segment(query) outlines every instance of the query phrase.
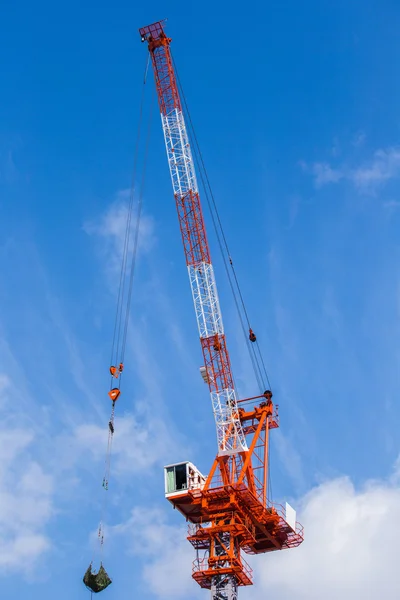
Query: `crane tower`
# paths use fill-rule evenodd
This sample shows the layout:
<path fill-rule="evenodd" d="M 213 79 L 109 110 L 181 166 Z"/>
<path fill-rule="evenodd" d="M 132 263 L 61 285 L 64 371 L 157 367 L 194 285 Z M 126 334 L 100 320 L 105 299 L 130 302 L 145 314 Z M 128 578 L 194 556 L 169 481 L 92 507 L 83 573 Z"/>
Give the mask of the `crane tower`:
<path fill-rule="evenodd" d="M 165 494 L 170 503 L 185 517 L 189 524 L 188 539 L 196 551 L 192 577 L 203 588 L 211 590 L 211 600 L 237 600 L 239 587 L 252 584 L 252 571 L 241 554 L 259 554 L 298 546 L 303 540 L 303 528 L 296 520 L 296 512 L 287 503 L 285 507 L 272 504 L 268 498 L 268 461 L 269 431 L 279 426 L 277 407 L 273 404 L 271 390 L 247 399 L 238 399 L 234 384 L 215 278 L 201 206 L 193 158 L 170 48 L 171 39 L 166 36 L 163 21 L 139 29 L 142 42 L 147 42 L 153 67 L 167 155 L 197 322 L 204 363 L 200 370 L 203 379 L 208 384 L 216 426 L 218 452 L 208 476 L 204 477 L 191 462 L 165 466 Z"/>

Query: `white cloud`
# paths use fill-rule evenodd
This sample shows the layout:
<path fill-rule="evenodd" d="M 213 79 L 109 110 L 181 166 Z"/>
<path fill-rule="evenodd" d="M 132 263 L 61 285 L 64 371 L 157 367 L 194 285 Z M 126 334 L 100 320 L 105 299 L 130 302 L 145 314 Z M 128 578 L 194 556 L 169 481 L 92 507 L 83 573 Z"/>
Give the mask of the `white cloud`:
<path fill-rule="evenodd" d="M 187 533 L 186 527 L 182 526 L 178 527 L 168 524 L 166 512 L 157 508 L 137 507 L 132 510 L 129 520 L 125 523 L 112 528 L 111 535 L 124 535 L 130 542 L 129 552 L 147 560 L 142 572 L 142 579 L 148 589 L 159 598 L 197 598 L 200 590 L 191 577 L 194 554 L 194 550 L 186 539 Z"/>
<path fill-rule="evenodd" d="M 400 175 L 400 148 L 389 148 L 385 150 L 381 149 L 375 152 L 372 160 L 364 166 L 351 171 L 349 177 L 358 188 L 367 189 L 383 183 Z"/>
<path fill-rule="evenodd" d="M 400 581 L 397 575 L 397 526 L 400 516 L 400 490 L 395 478 L 384 481 L 369 481 L 361 490 L 357 490 L 349 478 L 345 477 L 323 483 L 306 495 L 300 504 L 301 509 L 299 517 L 305 526 L 305 540 L 299 548 L 257 558 L 252 561 L 256 573 L 254 590 L 242 594 L 244 598 L 264 598 L 267 592 L 277 600 L 316 600 L 322 597 L 326 600 L 345 600 L 386 598 L 390 600 L 398 598 L 400 593 Z"/>
<path fill-rule="evenodd" d="M 50 549 L 50 544 L 48 538 L 41 534 L 37 533 L 22 533 L 6 539 L 6 544 L 3 545 L 4 537 L 0 536 L 1 541 L 0 560 L 0 570 L 7 571 L 31 572 L 34 565 L 34 561 Z"/>
<path fill-rule="evenodd" d="M 384 208 L 388 209 L 390 211 L 397 210 L 399 207 L 400 209 L 400 201 L 394 200 L 388 200 L 383 203 Z"/>
<path fill-rule="evenodd" d="M 335 136 L 333 140 L 331 151 L 332 156 L 336 157 L 336 156 L 340 155 L 341 151 L 339 138 Z"/>
<path fill-rule="evenodd" d="M 30 573 L 37 562 L 51 546 L 45 530 L 48 523 L 54 512 L 53 503 L 53 479 L 32 456 L 33 444 L 36 440 L 36 434 L 32 428 L 12 426 L 4 413 L 2 417 L 3 425 L 0 432 L 0 573 L 15 571 Z M 15 400 L 15 391 L 8 376 L 0 373 L 0 406 L 4 407 L 6 399 L 8 405 Z"/>
<path fill-rule="evenodd" d="M 115 417 L 115 430 L 112 449 L 113 459 L 112 473 L 116 476 L 123 476 L 129 473 L 140 473 L 157 465 L 161 465 L 167 456 L 174 457 L 180 452 L 184 452 L 178 441 L 176 443 L 164 421 L 153 415 L 145 414 L 140 416 L 129 414 L 123 417 Z M 89 453 L 94 460 L 103 460 L 105 454 L 108 429 L 94 424 L 84 424 L 76 428 L 74 446 L 77 456 L 81 456 L 82 452 Z"/>
<path fill-rule="evenodd" d="M 0 394 L 1 394 L 5 393 L 11 382 L 10 378 L 5 374 L 4 373 L 0 373 Z"/>
<path fill-rule="evenodd" d="M 16 458 L 32 441 L 34 436 L 31 432 L 23 429 L 15 429 L 11 430 L 2 430 L 0 436 L 0 454 L 2 459 L 0 463 L 0 479 L 3 479 L 10 465 Z"/>
<path fill-rule="evenodd" d="M 367 137 L 365 132 L 361 131 L 357 132 L 353 139 L 352 143 L 354 147 L 359 147 L 363 145 Z"/>
<path fill-rule="evenodd" d="M 328 163 L 315 163 L 311 166 L 301 163 L 303 170 L 313 173 L 315 186 L 318 187 L 331 183 L 336 183 L 343 179 L 350 181 L 360 191 L 373 193 L 377 188 L 392 179 L 400 177 L 400 148 L 396 147 L 391 147 L 386 149 L 380 149 L 375 152 L 372 158 L 361 166 L 353 168 L 342 165 L 336 168 L 331 167 Z"/>
<path fill-rule="evenodd" d="M 289 437 L 285 436 L 279 429 L 274 434 L 274 440 L 280 460 L 291 479 L 298 490 L 304 490 L 305 481 L 301 457 Z"/>
<path fill-rule="evenodd" d="M 320 187 L 326 184 L 331 183 L 335 183 L 344 177 L 344 173 L 339 169 L 334 169 L 327 163 L 321 163 L 317 162 L 312 165 L 309 165 L 303 161 L 300 161 L 299 164 L 303 171 L 310 173 L 314 176 L 314 182 L 316 187 Z"/>
<path fill-rule="evenodd" d="M 115 200 L 108 208 L 105 213 L 98 218 L 85 224 L 83 229 L 90 235 L 94 235 L 101 239 L 102 243 L 101 248 L 107 267 L 112 274 L 120 272 L 124 249 L 129 206 L 130 202 L 130 190 L 123 190 L 118 193 Z M 154 224 L 153 219 L 149 216 L 144 214 L 142 209 L 139 232 L 138 245 L 138 251 L 147 252 L 152 248 L 155 240 L 154 235 Z M 133 204 L 132 220 L 130 226 L 130 251 L 133 247 L 137 214 L 137 201 L 135 200 Z"/>
<path fill-rule="evenodd" d="M 315 184 L 318 188 L 328 183 L 335 183 L 341 180 L 344 175 L 342 171 L 337 169 L 333 169 L 329 164 L 325 163 L 315 163 L 311 170 L 315 178 Z"/>
<path fill-rule="evenodd" d="M 30 572 L 36 562 L 51 545 L 44 529 L 53 514 L 53 481 L 51 476 L 47 475 L 39 464 L 29 457 L 29 447 L 34 439 L 33 433 L 23 429 L 12 429 L 10 430 L 0 430 L 0 454 L 2 458 L 0 474 L 0 571 L 16 570 Z"/>

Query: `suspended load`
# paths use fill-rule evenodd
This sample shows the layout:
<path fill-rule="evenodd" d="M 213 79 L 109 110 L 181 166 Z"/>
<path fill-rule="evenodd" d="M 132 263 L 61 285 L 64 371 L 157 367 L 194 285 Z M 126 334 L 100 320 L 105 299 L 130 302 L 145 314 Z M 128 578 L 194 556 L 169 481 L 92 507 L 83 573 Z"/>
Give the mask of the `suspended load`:
<path fill-rule="evenodd" d="M 112 582 L 104 568 L 101 562 L 100 567 L 97 573 L 92 571 L 92 562 L 88 568 L 83 578 L 84 585 L 93 592 L 96 593 L 100 592 L 107 588 Z"/>

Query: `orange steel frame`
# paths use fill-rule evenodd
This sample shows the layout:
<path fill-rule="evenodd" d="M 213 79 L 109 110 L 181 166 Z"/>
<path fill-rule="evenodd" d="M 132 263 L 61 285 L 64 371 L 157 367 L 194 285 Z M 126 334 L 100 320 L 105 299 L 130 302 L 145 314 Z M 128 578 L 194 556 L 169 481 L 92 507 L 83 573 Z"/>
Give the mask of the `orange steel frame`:
<path fill-rule="evenodd" d="M 303 528 L 298 523 L 295 532 L 286 522 L 283 506 L 274 505 L 268 501 L 268 460 L 269 430 L 279 427 L 278 413 L 271 400 L 271 394 L 268 392 L 263 396 L 241 401 L 244 406 L 239 409 L 239 416 L 248 441 L 249 450 L 230 456 L 217 456 L 213 464 L 203 489 L 190 489 L 179 495 L 175 495 L 168 500 L 181 512 L 189 522 L 189 532 L 188 539 L 197 551 L 205 550 L 207 558 L 198 556 L 193 565 L 193 577 L 201 587 L 210 589 L 216 574 L 233 576 L 239 586 L 252 585 L 252 570 L 240 554 L 242 550 L 248 554 L 259 554 L 298 546 L 303 540 Z M 263 399 L 251 407 L 251 400 Z M 224 542 L 224 533 L 228 543 Z"/>

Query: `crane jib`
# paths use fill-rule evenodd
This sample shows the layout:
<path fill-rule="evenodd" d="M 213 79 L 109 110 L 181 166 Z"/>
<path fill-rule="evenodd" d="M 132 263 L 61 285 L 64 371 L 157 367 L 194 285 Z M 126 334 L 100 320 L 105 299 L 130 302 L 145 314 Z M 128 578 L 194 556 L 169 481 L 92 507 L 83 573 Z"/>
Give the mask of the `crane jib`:
<path fill-rule="evenodd" d="M 238 408 L 228 351 L 224 334 L 223 322 L 214 273 L 201 206 L 193 158 L 169 46 L 171 40 L 165 35 L 161 24 L 156 24 L 140 31 L 143 39 L 147 40 L 152 61 L 159 103 L 166 150 L 185 254 L 198 328 L 210 392 L 217 432 L 218 454 L 223 455 L 246 451 L 248 448 L 238 414 Z"/>

